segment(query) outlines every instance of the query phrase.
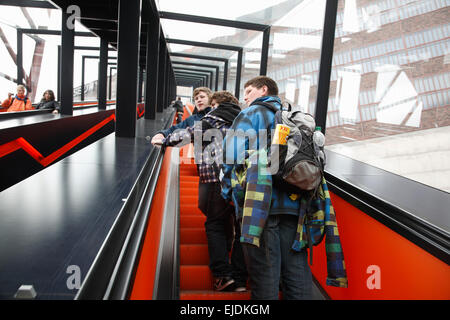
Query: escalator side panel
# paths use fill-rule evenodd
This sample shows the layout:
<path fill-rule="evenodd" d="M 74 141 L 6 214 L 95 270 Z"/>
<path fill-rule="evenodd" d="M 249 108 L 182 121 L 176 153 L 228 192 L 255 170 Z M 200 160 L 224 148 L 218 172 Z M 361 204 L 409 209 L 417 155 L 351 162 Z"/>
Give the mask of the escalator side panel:
<path fill-rule="evenodd" d="M 349 288 L 336 288 L 325 285 L 327 275 L 325 245 L 325 240 L 319 246 L 314 248 L 314 259 L 312 269 L 313 274 L 332 299 L 450 299 L 450 269 L 447 264 L 416 245 L 336 195 L 330 192 L 331 199 L 335 210 L 345 262 L 349 284 Z"/>

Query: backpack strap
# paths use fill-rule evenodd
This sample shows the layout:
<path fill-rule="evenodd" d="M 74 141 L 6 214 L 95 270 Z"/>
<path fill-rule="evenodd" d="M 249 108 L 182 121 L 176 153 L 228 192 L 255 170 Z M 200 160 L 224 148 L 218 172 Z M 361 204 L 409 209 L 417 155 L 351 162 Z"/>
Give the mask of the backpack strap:
<path fill-rule="evenodd" d="M 26 108 L 27 99 L 29 98 L 25 97 L 23 101 L 24 101 L 24 111 Z M 15 97 L 12 97 L 11 100 L 10 107 L 12 105 L 15 99 Z"/>
<path fill-rule="evenodd" d="M 275 113 L 280 110 L 274 106 L 274 105 L 268 102 L 260 101 L 255 101 L 251 103 L 250 106 L 255 105 L 260 105 L 265 107 L 269 109 Z"/>

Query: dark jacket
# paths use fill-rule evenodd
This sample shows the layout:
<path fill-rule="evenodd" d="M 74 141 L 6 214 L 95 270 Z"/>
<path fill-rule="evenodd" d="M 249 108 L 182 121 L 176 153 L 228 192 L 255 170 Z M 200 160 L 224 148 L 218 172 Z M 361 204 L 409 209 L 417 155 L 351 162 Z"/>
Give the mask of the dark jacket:
<path fill-rule="evenodd" d="M 181 100 L 176 100 L 178 101 L 175 101 L 173 105 L 171 106 L 177 110 L 177 112 L 184 112 L 184 108 L 183 104 Z"/>
<path fill-rule="evenodd" d="M 58 110 L 58 113 L 60 110 L 60 105 L 55 101 L 54 100 L 52 101 L 41 100 L 41 101 L 36 107 L 36 109 L 43 109 Z"/>
<path fill-rule="evenodd" d="M 249 135 L 242 137 L 230 134 L 231 130 L 224 139 L 223 148 L 225 161 L 222 167 L 223 172 L 222 187 L 222 196 L 229 201 L 236 197 L 237 190 L 233 188 L 231 183 L 233 167 L 239 166 L 240 160 L 245 159 L 244 155 L 250 150 L 259 150 L 259 130 L 271 130 L 275 128 L 273 124 L 275 115 L 269 108 L 256 104 L 245 109 L 237 116 L 230 129 L 236 132 L 242 131 Z M 270 210 L 269 214 L 290 214 L 299 216 L 299 201 L 294 200 L 288 193 L 273 187 Z M 273 103 L 277 108 L 281 108 L 281 102 L 279 98 L 275 96 L 264 96 L 255 100 L 256 102 L 260 101 Z M 249 145 L 250 140 L 254 143 Z M 249 139 L 250 136 L 255 139 Z"/>
<path fill-rule="evenodd" d="M 171 134 L 167 136 L 163 144 L 166 146 L 180 146 L 190 142 L 194 142 L 195 131 L 201 129 L 203 136 L 208 129 L 215 129 L 220 131 L 219 137 L 217 136 L 213 132 L 211 137 L 202 139 L 201 153 L 197 153 L 200 149 L 195 147 L 195 163 L 197 163 L 197 167 L 200 179 L 200 183 L 204 183 L 219 182 L 218 169 L 223 158 L 222 149 L 222 140 L 220 136 L 225 137 L 227 131 L 241 110 L 239 106 L 231 103 L 223 103 L 203 117 L 199 126 L 190 126 L 183 130 Z"/>
<path fill-rule="evenodd" d="M 192 115 L 180 123 L 169 128 L 168 129 L 157 132 L 163 134 L 165 138 L 166 137 L 173 132 L 178 129 L 184 129 L 188 127 L 193 127 L 195 122 L 201 120 L 207 113 L 211 111 L 211 107 L 209 107 Z"/>

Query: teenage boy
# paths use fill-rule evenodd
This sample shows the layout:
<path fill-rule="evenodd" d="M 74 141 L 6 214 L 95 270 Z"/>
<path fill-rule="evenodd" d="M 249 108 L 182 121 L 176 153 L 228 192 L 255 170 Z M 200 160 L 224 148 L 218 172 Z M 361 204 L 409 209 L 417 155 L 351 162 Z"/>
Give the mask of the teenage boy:
<path fill-rule="evenodd" d="M 199 194 L 198 207 L 206 217 L 205 228 L 207 237 L 209 257 L 209 266 L 214 278 L 214 289 L 218 291 L 246 291 L 247 273 L 240 240 L 239 226 L 235 229 L 234 243 L 233 241 L 233 228 L 236 221 L 233 207 L 222 198 L 218 173 L 222 157 L 222 139 L 235 118 L 241 110 L 238 101 L 230 92 L 220 91 L 213 94 L 211 100 L 212 111 L 203 117 L 199 126 L 195 125 L 188 127 L 184 130 L 177 131 L 170 134 L 163 141 L 163 146 L 173 146 L 192 141 L 199 143 L 193 139 L 196 137 L 195 131 L 200 130 L 203 137 L 201 148 L 195 147 L 196 151 L 201 149 L 201 154 L 196 154 L 195 157 L 199 174 Z M 231 264 L 229 254 L 232 244 Z"/>
<path fill-rule="evenodd" d="M 196 121 L 200 121 L 211 109 L 210 104 L 212 95 L 212 91 L 206 87 L 199 87 L 193 90 L 193 97 L 197 112 L 195 112 L 189 117 L 183 121 L 165 130 L 158 131 L 153 137 L 151 141 L 152 145 L 161 145 L 165 137 L 166 137 L 173 132 L 178 129 L 184 129 L 193 126 Z"/>
<path fill-rule="evenodd" d="M 252 216 L 242 218 L 242 235 L 241 240 L 250 281 L 251 299 L 278 299 L 280 282 L 281 280 L 283 299 L 311 299 L 312 283 L 311 271 L 307 262 L 307 253 L 305 249 L 299 252 L 294 252 L 291 248 L 294 241 L 298 225 L 299 205 L 300 201 L 292 195 L 270 186 L 271 195 L 264 210 L 268 211 L 267 219 L 258 227 L 263 229 L 257 240 L 244 234 L 247 222 L 252 223 L 256 220 Z M 223 150 L 225 161 L 222 167 L 222 196 L 228 201 L 236 200 L 235 190 L 236 184 L 231 183 L 233 169 L 241 167 L 245 152 L 251 150 L 260 150 L 266 143 L 258 140 L 262 129 L 269 135 L 270 130 L 274 129 L 274 112 L 268 108 L 257 103 L 264 102 L 270 103 L 280 110 L 282 101 L 277 97 L 278 87 L 274 80 L 265 76 L 258 76 L 248 81 L 244 86 L 244 99 L 248 107 L 239 114 L 233 123 L 223 143 Z M 246 134 L 244 137 L 234 134 L 241 130 Z M 261 196 L 254 198 L 251 203 L 261 200 Z"/>

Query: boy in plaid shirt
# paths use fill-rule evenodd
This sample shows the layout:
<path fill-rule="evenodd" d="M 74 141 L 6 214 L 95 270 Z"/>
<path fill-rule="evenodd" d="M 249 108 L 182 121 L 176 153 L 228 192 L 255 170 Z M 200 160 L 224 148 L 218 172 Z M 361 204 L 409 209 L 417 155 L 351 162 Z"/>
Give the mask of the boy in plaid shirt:
<path fill-rule="evenodd" d="M 222 162 L 222 142 L 227 130 L 241 110 L 237 99 L 230 93 L 226 91 L 213 93 L 211 101 L 212 110 L 193 126 L 189 126 L 183 130 L 178 130 L 168 135 L 163 142 L 163 146 L 180 146 L 194 141 L 195 162 L 200 176 L 198 207 L 206 216 L 205 228 L 207 236 L 210 261 L 209 266 L 214 277 L 214 289 L 220 291 L 227 290 L 246 291 L 247 274 L 241 245 L 239 241 L 240 235 L 240 228 L 236 226 L 233 243 L 233 228 L 236 223 L 233 207 L 221 197 L 221 188 L 218 175 L 219 171 L 219 166 Z M 230 242 L 233 246 L 230 264 L 229 260 L 228 247 L 231 247 Z M 197 141 L 196 137 L 202 137 L 201 141 Z"/>

